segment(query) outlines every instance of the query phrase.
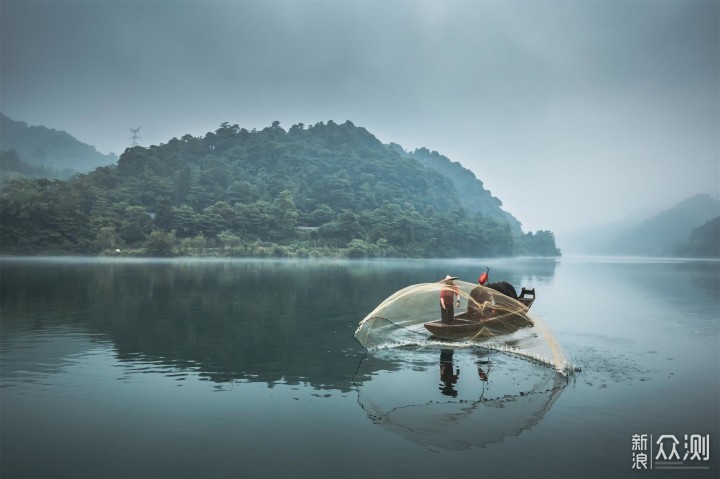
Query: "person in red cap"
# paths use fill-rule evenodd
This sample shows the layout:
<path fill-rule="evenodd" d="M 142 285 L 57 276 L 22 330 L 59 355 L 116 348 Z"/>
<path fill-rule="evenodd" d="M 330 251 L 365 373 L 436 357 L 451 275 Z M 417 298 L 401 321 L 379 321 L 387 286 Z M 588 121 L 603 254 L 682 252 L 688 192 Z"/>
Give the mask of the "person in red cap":
<path fill-rule="evenodd" d="M 440 292 L 441 318 L 441 323 L 451 323 L 454 317 L 454 304 L 460 307 L 459 288 L 454 284 L 454 280 L 459 279 L 456 277 L 452 277 L 448 274 L 441 282 L 445 285 Z M 457 297 L 457 301 L 455 302 L 455 297 Z"/>
<path fill-rule="evenodd" d="M 493 301 L 492 294 L 488 288 L 482 287 L 488 282 L 488 271 L 482 273 L 478 279 L 478 286 L 473 289 L 470 294 L 470 299 L 468 302 L 468 312 L 470 317 L 474 319 L 481 319 L 486 316 L 483 303 Z"/>

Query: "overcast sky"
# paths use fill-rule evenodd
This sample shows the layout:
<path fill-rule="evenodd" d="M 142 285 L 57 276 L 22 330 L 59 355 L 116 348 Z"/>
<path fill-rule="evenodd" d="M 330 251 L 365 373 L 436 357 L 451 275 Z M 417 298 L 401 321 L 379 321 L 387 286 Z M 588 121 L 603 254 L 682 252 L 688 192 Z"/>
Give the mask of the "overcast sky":
<path fill-rule="evenodd" d="M 101 151 L 119 154 L 129 145 L 130 127 L 141 127 L 142 145 L 159 144 L 188 133 L 199 137 L 228 121 L 249 129 L 266 127 L 277 119 L 286 130 L 294 124 L 352 120 L 386 143 L 397 142 L 407 149 L 428 147 L 471 169 L 527 230 L 549 229 L 557 233 L 624 218 L 637 211 L 656 212 L 697 193 L 720 194 L 720 1 L 708 1 L 381 1 L 277 1 L 84 1 L 0 0 L 0 111 L 13 119 L 66 131 Z"/>

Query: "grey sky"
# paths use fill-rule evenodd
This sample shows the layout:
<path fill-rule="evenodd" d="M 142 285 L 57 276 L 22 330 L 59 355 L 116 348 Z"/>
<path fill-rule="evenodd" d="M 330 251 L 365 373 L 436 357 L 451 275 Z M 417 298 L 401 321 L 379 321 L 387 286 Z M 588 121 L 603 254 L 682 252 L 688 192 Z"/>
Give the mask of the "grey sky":
<path fill-rule="evenodd" d="M 720 194 L 720 3 L 716 1 L 379 1 L 0 1 L 0 111 L 14 119 L 67 131 L 104 152 L 120 153 L 129 145 L 130 127 L 141 126 L 142 144 L 159 144 L 188 133 L 198 137 L 227 121 L 248 128 L 263 128 L 278 119 L 287 130 L 292 124 L 350 120 L 374 133 L 383 142 L 395 141 L 408 149 L 426 146 L 471 169 L 523 224 L 525 230 L 551 229 L 556 233 L 623 218 L 632 212 L 659 210 L 696 193 Z"/>

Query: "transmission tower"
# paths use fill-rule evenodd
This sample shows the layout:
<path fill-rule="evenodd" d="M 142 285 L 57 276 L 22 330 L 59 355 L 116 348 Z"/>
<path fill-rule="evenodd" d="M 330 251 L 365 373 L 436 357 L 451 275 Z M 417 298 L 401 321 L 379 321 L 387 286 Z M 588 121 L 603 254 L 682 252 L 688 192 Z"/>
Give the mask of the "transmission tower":
<path fill-rule="evenodd" d="M 135 128 L 137 129 L 130 128 L 131 133 L 132 131 L 132 135 L 129 139 L 132 140 L 131 147 L 139 146 L 139 140 L 142 138 L 138 136 L 138 133 L 141 128 L 142 127 Z"/>

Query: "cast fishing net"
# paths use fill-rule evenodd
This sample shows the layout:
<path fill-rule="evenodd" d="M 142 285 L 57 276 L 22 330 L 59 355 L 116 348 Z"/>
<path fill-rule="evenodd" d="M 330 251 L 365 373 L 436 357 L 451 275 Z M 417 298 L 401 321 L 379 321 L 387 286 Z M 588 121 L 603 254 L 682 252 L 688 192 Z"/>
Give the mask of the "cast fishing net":
<path fill-rule="evenodd" d="M 369 351 L 408 345 L 442 345 L 451 340 L 454 347 L 479 346 L 520 356 L 548 365 L 565 374 L 570 371 L 570 364 L 549 329 L 538 316 L 532 314 L 524 303 L 507 295 L 486 287 L 456 280 L 452 286 L 442 282 L 417 284 L 401 289 L 386 299 L 361 321 L 355 333 L 356 339 Z M 440 321 L 440 292 L 451 287 L 459 294 L 460 306 L 455 308 L 455 319 L 445 327 Z M 450 339 L 443 336 L 446 331 L 452 331 Z M 467 328 L 456 327 L 464 323 Z"/>

